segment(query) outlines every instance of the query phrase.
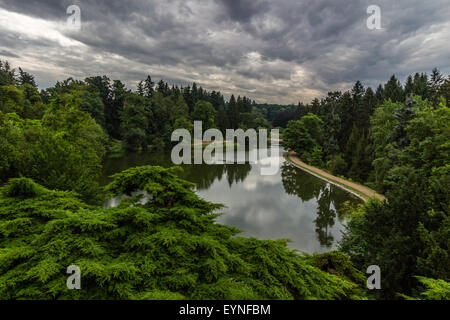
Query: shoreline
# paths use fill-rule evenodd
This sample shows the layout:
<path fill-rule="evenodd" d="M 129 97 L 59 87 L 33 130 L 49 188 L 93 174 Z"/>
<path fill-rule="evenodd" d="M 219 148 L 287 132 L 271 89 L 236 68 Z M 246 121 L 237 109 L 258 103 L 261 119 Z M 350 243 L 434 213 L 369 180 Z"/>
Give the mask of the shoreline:
<path fill-rule="evenodd" d="M 376 198 L 381 201 L 387 200 L 384 195 L 380 194 L 373 190 L 365 186 L 360 185 L 335 176 L 325 171 L 315 167 L 309 165 L 300 160 L 293 152 L 288 152 L 285 156 L 288 161 L 298 168 L 311 174 L 318 178 L 338 187 L 357 197 L 366 203 L 370 198 Z"/>

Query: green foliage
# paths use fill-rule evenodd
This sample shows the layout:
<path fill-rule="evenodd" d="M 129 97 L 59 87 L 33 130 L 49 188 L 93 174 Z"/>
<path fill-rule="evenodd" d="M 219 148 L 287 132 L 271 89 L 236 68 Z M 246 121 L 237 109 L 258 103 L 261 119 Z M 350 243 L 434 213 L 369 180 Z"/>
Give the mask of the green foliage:
<path fill-rule="evenodd" d="M 360 293 L 350 281 L 359 283 L 352 268 L 337 269 L 338 277 L 321 272 L 310 265 L 310 261 L 286 249 L 284 241 L 264 241 L 235 237 L 237 230 L 214 224 L 216 206 L 199 199 L 191 190 L 191 185 L 176 178 L 171 170 L 147 167 L 128 170 L 117 176 L 107 190 L 112 193 L 129 195 L 118 208 L 107 209 L 86 205 L 100 200 L 101 193 L 97 182 L 106 148 L 112 153 L 143 150 L 149 145 L 158 151 L 170 147 L 170 134 L 176 128 L 192 129 L 192 120 L 202 120 L 204 129 L 217 126 L 220 130 L 257 127 L 288 126 L 283 133 L 283 144 L 312 165 L 321 167 L 326 158 L 329 170 L 376 187 L 388 197 L 388 203 L 372 201 L 354 210 L 340 247 L 360 270 L 377 263 L 382 269 L 383 290 L 379 297 L 392 298 L 398 294 L 437 299 L 447 298 L 450 258 L 450 164 L 450 112 L 447 106 L 450 98 L 450 78 L 445 79 L 436 68 L 429 79 L 424 73 L 408 77 L 404 89 L 395 76 L 374 91 L 358 82 L 347 92 L 329 92 L 327 96 L 305 105 L 258 105 L 247 98 L 232 95 L 227 104 L 220 92 L 208 92 L 195 84 L 182 88 L 159 81 L 155 88 L 150 76 L 138 85 L 138 94 L 131 93 L 121 81 L 98 76 L 79 81 L 69 78 L 39 93 L 33 76 L 19 68 L 18 74 L 5 62 L 0 61 L 0 183 L 4 185 L 0 202 L 0 298 L 129 298 L 133 299 L 230 298 L 349 298 Z M 337 214 L 330 204 L 330 192 L 325 188 L 320 195 L 319 206 L 326 214 L 319 215 L 315 221 L 318 232 L 325 242 L 331 238 L 324 225 Z M 65 287 L 65 268 L 74 262 L 83 267 L 85 292 L 68 292 Z M 345 258 L 336 252 L 315 260 L 319 268 L 328 265 L 347 265 Z M 299 188 L 312 188 L 303 181 L 293 180 L 284 187 L 292 192 Z M 145 191 L 150 200 L 144 205 L 137 203 L 136 190 Z M 428 288 L 422 296 L 418 294 L 424 284 Z M 316 191 L 309 190 L 310 197 L 319 197 Z M 290 174 L 286 167 L 282 175 Z"/>
<path fill-rule="evenodd" d="M 323 158 L 323 154 L 321 146 L 315 145 L 312 150 L 311 153 L 306 155 L 306 162 L 313 166 L 319 167 L 319 168 L 324 166 L 322 159 Z"/>
<path fill-rule="evenodd" d="M 145 98 L 135 94 L 127 94 L 125 102 L 120 118 L 121 124 L 121 135 L 123 140 L 124 146 L 127 151 L 137 151 L 141 148 L 146 149 L 148 143 L 146 133 L 149 128 L 149 121 L 148 116 L 150 112 L 149 107 Z"/>
<path fill-rule="evenodd" d="M 193 123 L 185 117 L 181 117 L 176 119 L 174 125 L 174 129 L 184 129 L 188 130 L 193 136 Z"/>
<path fill-rule="evenodd" d="M 331 171 L 333 175 L 342 175 L 346 172 L 347 168 L 347 164 L 341 155 L 336 155 L 334 158 L 334 164 L 331 170 L 331 160 L 327 162 L 327 168 Z"/>
<path fill-rule="evenodd" d="M 235 97 L 232 95 L 228 104 L 227 114 L 230 128 L 228 129 L 237 129 L 239 125 L 240 121 L 240 117 L 239 110 Z"/>
<path fill-rule="evenodd" d="M 73 190 L 83 195 L 84 199 L 94 201 L 99 199 L 98 178 L 105 149 L 106 137 L 100 126 L 86 113 L 80 110 L 78 104 L 79 100 L 77 96 L 72 94 L 58 94 L 52 101 L 41 120 L 24 119 L 14 113 L 4 114 L 0 112 L 0 148 L 2 152 L 0 156 L 0 178 L 3 183 L 10 177 L 27 176 L 48 187 L 63 190 Z"/>
<path fill-rule="evenodd" d="M 403 89 L 399 81 L 395 76 L 396 75 L 392 75 L 389 81 L 385 84 L 384 89 L 384 100 L 390 100 L 393 102 L 403 102 L 404 100 L 404 94 Z"/>
<path fill-rule="evenodd" d="M 397 292 L 409 294 L 419 285 L 413 275 L 429 277 L 448 281 L 450 274 L 447 266 L 450 265 L 449 245 L 450 233 L 450 192 L 450 172 L 448 162 L 450 158 L 449 142 L 450 132 L 450 110 L 444 105 L 434 109 L 429 102 L 416 98 L 417 106 L 413 109 L 415 116 L 404 122 L 406 137 L 400 138 L 396 133 L 400 120 L 394 116 L 403 107 L 391 103 L 385 104 L 380 111 L 376 110 L 374 133 L 374 139 L 386 146 L 378 150 L 376 168 L 381 163 L 385 164 L 382 182 L 389 202 L 383 203 L 369 203 L 365 206 L 364 213 L 353 218 L 348 225 L 349 231 L 344 237 L 341 243 L 341 249 L 349 255 L 357 267 L 364 268 L 372 264 L 378 264 L 382 270 L 386 270 L 383 274 L 383 297 L 393 298 Z M 406 139 L 406 146 L 401 143 L 399 139 Z M 396 147 L 394 154 L 392 146 Z M 383 118 L 392 120 L 382 121 Z"/>
<path fill-rule="evenodd" d="M 5 299 L 250 299 L 335 299 L 358 298 L 357 285 L 346 278 L 326 273 L 311 265 L 306 258 L 286 248 L 286 241 L 260 240 L 252 238 L 234 237 L 239 230 L 215 223 L 216 214 L 212 213 L 221 206 L 200 199 L 192 189 L 192 184 L 177 177 L 173 168 L 169 169 L 146 166 L 126 170 L 114 176 L 114 180 L 106 189 L 114 194 L 132 194 L 138 190 L 145 190 L 149 199 L 144 205 L 137 196 L 124 198 L 118 207 L 106 209 L 87 205 L 72 193 L 48 190 L 27 179 L 9 181 L 9 186 L 3 189 L 0 198 L 0 298 Z M 66 268 L 73 263 L 81 268 L 81 290 L 67 290 L 66 285 Z M 347 265 L 343 270 L 349 270 Z"/>
<path fill-rule="evenodd" d="M 11 68 L 8 62 L 9 61 L 4 61 L 0 60 L 0 86 L 5 86 L 14 85 L 16 81 L 15 76 L 15 70 Z"/>
<path fill-rule="evenodd" d="M 303 158 L 317 159 L 318 154 L 322 151 L 318 148 L 322 140 L 322 121 L 316 115 L 309 113 L 301 118 L 300 120 L 289 122 L 287 127 L 283 133 L 283 144 L 288 148 L 294 151 Z M 314 153 L 314 156 L 310 155 Z"/>
<path fill-rule="evenodd" d="M 398 121 L 395 117 L 395 112 L 400 109 L 402 105 L 399 103 L 392 103 L 391 101 L 387 101 L 376 109 L 371 121 L 371 138 L 375 147 L 375 158 L 373 163 L 374 167 L 377 186 L 378 191 L 384 192 L 383 181 L 388 171 L 397 161 L 398 149 L 392 137 L 396 126 L 398 125 Z"/>
<path fill-rule="evenodd" d="M 438 279 L 434 279 L 423 277 L 416 277 L 426 288 L 421 294 L 426 300 L 450 300 L 450 283 L 443 280 Z"/>
<path fill-rule="evenodd" d="M 215 114 L 216 112 L 211 103 L 204 101 L 198 101 L 195 105 L 193 114 L 192 115 L 193 120 L 202 121 L 202 130 L 206 130 L 213 127 L 214 126 L 214 122 Z"/>
<path fill-rule="evenodd" d="M 4 113 L 10 113 L 14 112 L 20 114 L 24 113 L 24 99 L 23 95 L 19 89 L 12 85 L 7 86 L 0 86 L 0 110 Z"/>
<path fill-rule="evenodd" d="M 37 184 L 33 181 L 29 179 L 25 178 L 11 178 L 3 190 L 4 195 L 8 197 L 19 198 L 23 197 L 24 198 L 31 198 L 42 194 L 46 189 Z"/>
<path fill-rule="evenodd" d="M 346 162 L 349 163 L 349 169 L 347 175 L 354 180 L 359 181 L 366 181 L 367 173 L 370 169 L 370 153 L 367 149 L 367 140 L 363 130 L 358 129 L 355 124 L 348 140 L 345 153 L 346 157 Z"/>
<path fill-rule="evenodd" d="M 311 257 L 311 263 L 318 268 L 329 273 L 338 275 L 350 281 L 358 284 L 362 287 L 364 287 L 366 283 L 366 279 L 365 275 L 354 267 L 348 256 L 341 252 L 337 251 L 333 251 L 320 254 L 313 254 Z"/>

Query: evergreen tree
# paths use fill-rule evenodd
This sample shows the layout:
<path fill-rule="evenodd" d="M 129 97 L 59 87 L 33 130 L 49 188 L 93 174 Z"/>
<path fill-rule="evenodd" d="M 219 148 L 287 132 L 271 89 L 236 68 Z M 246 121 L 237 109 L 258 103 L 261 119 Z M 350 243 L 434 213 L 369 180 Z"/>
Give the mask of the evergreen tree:
<path fill-rule="evenodd" d="M 414 95 L 418 95 L 422 97 L 424 99 L 429 99 L 430 97 L 428 83 L 428 78 L 426 74 L 424 73 L 418 74 L 420 73 L 416 73 L 414 76 Z"/>
<path fill-rule="evenodd" d="M 404 92 L 406 97 L 412 94 L 414 95 L 415 91 L 413 79 L 411 75 L 409 75 L 405 84 Z"/>
<path fill-rule="evenodd" d="M 144 96 L 144 88 L 143 81 L 139 81 L 138 85 L 137 86 L 137 94 L 141 96 Z"/>
<path fill-rule="evenodd" d="M 150 75 L 148 75 L 144 82 L 143 89 L 143 95 L 147 97 L 148 98 L 152 98 L 154 93 L 154 83 L 152 80 Z"/>
<path fill-rule="evenodd" d="M 338 114 L 341 121 L 341 128 L 338 135 L 338 143 L 341 150 L 345 150 L 348 140 L 352 131 L 354 121 L 356 117 L 356 113 L 354 109 L 354 105 L 351 94 L 350 92 L 345 92 L 339 100 L 339 107 L 338 105 L 339 114 Z"/>
<path fill-rule="evenodd" d="M 124 198 L 118 207 L 105 209 L 100 206 L 90 206 L 79 199 L 73 193 L 49 190 L 26 178 L 12 179 L 0 194 L 0 225 L 4 226 L 0 240 L 2 263 L 0 267 L 0 299 L 7 299 L 238 299 L 339 299 L 364 298 L 361 281 L 354 282 L 341 272 L 335 275 L 323 271 L 314 265 L 324 260 L 332 260 L 337 270 L 347 269 L 350 275 L 363 276 L 351 264 L 345 256 L 340 256 L 340 261 L 316 255 L 313 261 L 287 248 L 287 240 L 261 240 L 236 236 L 240 230 L 216 222 L 216 211 L 223 206 L 202 200 L 193 190 L 194 185 L 177 177 L 177 168 L 166 168 L 146 166 L 128 169 L 114 176 L 113 181 L 105 190 L 113 195 L 130 195 L 139 190 L 152 195 L 152 200 L 133 196 Z M 82 290 L 68 290 L 66 268 L 75 263 L 81 270 Z"/>
<path fill-rule="evenodd" d="M 237 129 L 240 121 L 239 115 L 239 111 L 237 103 L 235 99 L 234 95 L 232 95 L 229 102 L 228 101 L 228 106 L 227 111 L 230 128 L 231 129 Z"/>
<path fill-rule="evenodd" d="M 445 80 L 440 71 L 436 68 L 435 67 L 432 71 L 428 85 L 429 85 L 429 89 L 431 98 L 433 105 L 437 106 L 439 101 L 440 95 L 439 97 L 440 92 L 440 88 L 443 84 Z"/>
<path fill-rule="evenodd" d="M 340 97 L 340 92 L 331 93 L 331 91 L 325 100 L 324 110 L 326 110 L 326 114 L 324 118 L 324 150 L 326 154 L 330 159 L 330 168 L 331 172 L 334 172 L 334 164 L 335 156 L 339 151 L 339 147 L 337 137 L 340 130 L 340 119 L 337 110 L 337 102 Z"/>
<path fill-rule="evenodd" d="M 147 137 L 146 133 L 149 125 L 148 121 L 149 121 L 148 115 L 149 107 L 145 98 L 129 92 L 125 97 L 125 102 L 122 110 L 120 114 L 120 126 L 121 134 L 125 148 L 129 151 L 137 151 L 142 147 L 145 151 L 147 147 Z"/>
<path fill-rule="evenodd" d="M 23 69 L 19 67 L 18 83 L 21 85 L 28 84 L 36 88 L 37 88 L 37 86 L 34 79 L 34 76 L 22 70 Z"/>
<path fill-rule="evenodd" d="M 227 114 L 224 107 L 222 106 L 223 105 L 219 106 L 216 116 L 216 120 L 215 122 L 218 129 L 225 135 L 226 131 L 229 127 L 229 123 Z"/>
<path fill-rule="evenodd" d="M 370 124 L 370 119 L 373 114 L 378 103 L 376 96 L 372 89 L 369 86 L 365 92 L 365 93 L 359 108 L 357 111 L 357 122 L 360 127 L 364 129 L 365 134 L 367 134 L 369 130 Z"/>
<path fill-rule="evenodd" d="M 111 137 L 116 139 L 120 139 L 123 131 L 119 128 L 121 128 L 121 116 L 124 108 L 125 98 L 127 91 L 124 84 L 119 80 L 114 80 L 113 83 L 111 93 L 111 102 L 107 105 L 105 105 L 105 117 L 107 125 L 107 129 Z"/>
<path fill-rule="evenodd" d="M 394 76 L 396 75 L 392 75 L 389 81 L 385 84 L 384 89 L 384 94 L 383 96 L 384 100 L 390 99 L 393 102 L 403 102 L 404 100 L 404 92 L 399 80 Z"/>
<path fill-rule="evenodd" d="M 14 85 L 15 83 L 15 70 L 11 68 L 9 62 L 0 60 L 0 86 Z"/>
<path fill-rule="evenodd" d="M 376 97 L 379 104 L 383 103 L 384 101 L 384 89 L 382 85 L 380 83 L 379 86 L 377 88 L 376 93 Z"/>

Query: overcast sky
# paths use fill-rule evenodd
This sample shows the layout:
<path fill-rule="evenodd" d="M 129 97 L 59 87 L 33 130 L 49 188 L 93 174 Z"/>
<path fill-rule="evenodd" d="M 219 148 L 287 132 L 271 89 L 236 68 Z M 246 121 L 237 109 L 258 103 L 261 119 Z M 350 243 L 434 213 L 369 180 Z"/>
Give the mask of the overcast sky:
<path fill-rule="evenodd" d="M 259 102 L 278 103 L 290 103 L 307 102 L 332 90 L 348 90 L 357 79 L 373 87 L 387 80 L 394 72 L 403 82 L 408 74 L 415 72 L 429 72 L 436 66 L 445 74 L 450 74 L 450 0 L 444 0 L 274 0 L 270 1 L 248 0 L 166 0 L 162 1 L 134 0 L 121 1 L 63 0 L 0 0 L 0 58 L 35 75 L 40 88 L 53 86 L 56 81 L 72 77 L 80 79 L 100 74 L 125 81 L 128 87 L 134 90 L 137 82 L 150 74 L 154 80 L 164 79 L 170 83 L 184 85 L 194 81 L 209 90 L 220 90 L 227 97 L 232 93 L 249 96 Z M 81 8 L 81 30 L 68 30 L 66 9 L 73 3 Z M 381 30 L 367 29 L 367 7 L 372 4 L 381 7 Z"/>

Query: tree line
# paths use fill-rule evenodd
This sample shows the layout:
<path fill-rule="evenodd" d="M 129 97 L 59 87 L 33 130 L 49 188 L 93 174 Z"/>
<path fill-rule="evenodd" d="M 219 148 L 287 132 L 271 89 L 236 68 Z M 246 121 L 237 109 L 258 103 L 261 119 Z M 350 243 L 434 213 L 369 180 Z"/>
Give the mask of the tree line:
<path fill-rule="evenodd" d="M 217 128 L 224 132 L 229 128 L 250 128 L 267 127 L 271 125 L 259 113 L 255 112 L 255 102 L 246 97 L 232 95 L 228 102 L 219 91 L 206 91 L 195 83 L 184 87 L 170 86 L 161 79 L 156 85 L 149 76 L 144 80 L 139 82 L 135 91 L 126 88 L 125 84 L 119 80 L 112 80 L 105 76 L 89 77 L 83 80 L 76 80 L 72 78 L 57 82 L 55 86 L 42 90 L 38 90 L 34 76 L 19 68 L 17 73 L 6 60 L 0 63 L 0 182 L 5 183 L 10 177 L 27 176 L 48 187 L 63 190 L 74 190 L 83 195 L 87 201 L 99 201 L 99 192 L 98 179 L 105 154 L 169 149 L 172 145 L 171 134 L 175 129 L 184 128 L 193 131 L 193 120 L 203 121 L 203 129 Z"/>
<path fill-rule="evenodd" d="M 450 112 L 448 107 L 450 80 L 434 69 L 430 77 L 425 74 L 411 75 L 403 86 L 394 76 L 374 91 L 358 82 L 347 92 L 331 92 L 324 98 L 296 106 L 259 105 L 245 97 L 231 97 L 227 102 L 219 92 L 208 92 L 194 84 L 186 87 L 170 86 L 162 80 L 155 86 L 150 77 L 139 83 L 135 91 L 128 90 L 120 80 L 111 80 L 105 76 L 90 77 L 83 80 L 68 79 L 39 92 L 33 76 L 20 68 L 16 71 L 6 62 L 0 62 L 0 182 L 3 186 L 0 198 L 0 242 L 5 250 L 1 251 L 0 295 L 7 298 L 28 297 L 64 297 L 56 273 L 69 257 L 61 251 L 58 259 L 52 260 L 48 254 L 64 243 L 71 253 L 77 247 L 87 249 L 78 257 L 91 272 L 89 280 L 93 288 L 106 280 L 111 291 L 95 291 L 94 298 L 107 296 L 135 298 L 167 297 L 278 298 L 349 298 L 366 297 L 360 275 L 370 264 L 380 265 L 383 290 L 375 294 L 380 298 L 410 297 L 429 298 L 449 298 L 450 180 Z M 127 193 L 140 188 L 152 192 L 169 191 L 148 208 L 125 206 L 109 211 L 99 207 L 105 195 L 98 183 L 104 155 L 118 149 L 136 151 L 170 147 L 170 134 L 174 128 L 192 129 L 193 120 L 202 120 L 204 128 L 249 128 L 286 126 L 282 133 L 284 146 L 295 151 L 307 162 L 361 182 L 386 194 L 387 202 L 370 201 L 362 207 L 348 208 L 352 216 L 338 252 L 319 258 L 301 259 L 286 249 L 284 244 L 229 238 L 234 233 L 212 223 L 211 204 L 197 200 L 182 180 L 153 168 L 140 168 L 118 175 L 108 191 Z M 162 273 L 155 283 L 146 283 L 140 275 L 149 271 L 140 259 L 145 252 L 155 262 L 147 266 L 153 270 L 169 270 L 176 260 L 178 273 Z M 139 235 L 154 231 L 154 239 L 136 238 L 136 243 L 128 243 L 119 235 L 127 233 Z M 339 279 L 315 268 L 344 267 Z M 154 229 L 136 225 L 131 230 L 123 225 L 143 220 L 152 222 Z M 208 248 L 215 258 L 192 251 L 192 245 Z M 179 249 L 194 260 L 178 260 Z M 122 275 L 116 283 L 109 277 L 118 272 Z M 113 260 L 122 253 L 129 256 L 128 260 Z M 283 270 L 264 266 L 286 265 L 290 268 Z M 140 243 L 149 245 L 149 251 L 139 251 Z M 167 178 L 155 184 L 151 182 L 162 175 Z M 210 238 L 222 233 L 217 244 Z M 210 274 L 212 278 L 198 278 L 200 274 Z M 200 221 L 197 213 L 210 217 Z M 136 287 L 146 288 L 143 292 L 132 291 Z M 217 252 L 221 252 L 225 260 L 217 259 Z M 204 239 L 200 230 L 209 230 Z M 152 256 L 156 252 L 165 252 L 163 256 Z M 75 235 L 80 242 L 71 242 Z M 159 265 L 162 258 L 168 265 Z M 69 233 L 60 232 L 59 225 Z M 194 201 L 192 208 L 185 204 Z M 269 282 L 270 292 L 264 289 Z M 41 291 L 43 282 L 47 291 Z"/>
<path fill-rule="evenodd" d="M 283 142 L 286 147 L 295 151 L 306 162 L 339 175 L 343 175 L 373 188 L 386 195 L 387 201 L 383 203 L 374 200 L 359 208 L 351 208 L 352 216 L 339 249 L 348 254 L 357 268 L 363 270 L 374 264 L 381 267 L 383 280 L 383 289 L 378 293 L 378 297 L 393 298 L 410 294 L 417 297 L 425 282 L 434 283 L 436 291 L 448 297 L 450 274 L 450 215 L 450 111 L 448 105 L 450 94 L 450 77 L 445 77 L 435 68 L 429 77 L 424 73 L 408 77 L 404 87 L 393 75 L 384 86 L 380 85 L 375 92 L 369 86 L 366 90 L 359 80 L 347 93 L 331 92 L 323 99 L 315 99 L 308 105 L 299 104 L 283 132 Z"/>

